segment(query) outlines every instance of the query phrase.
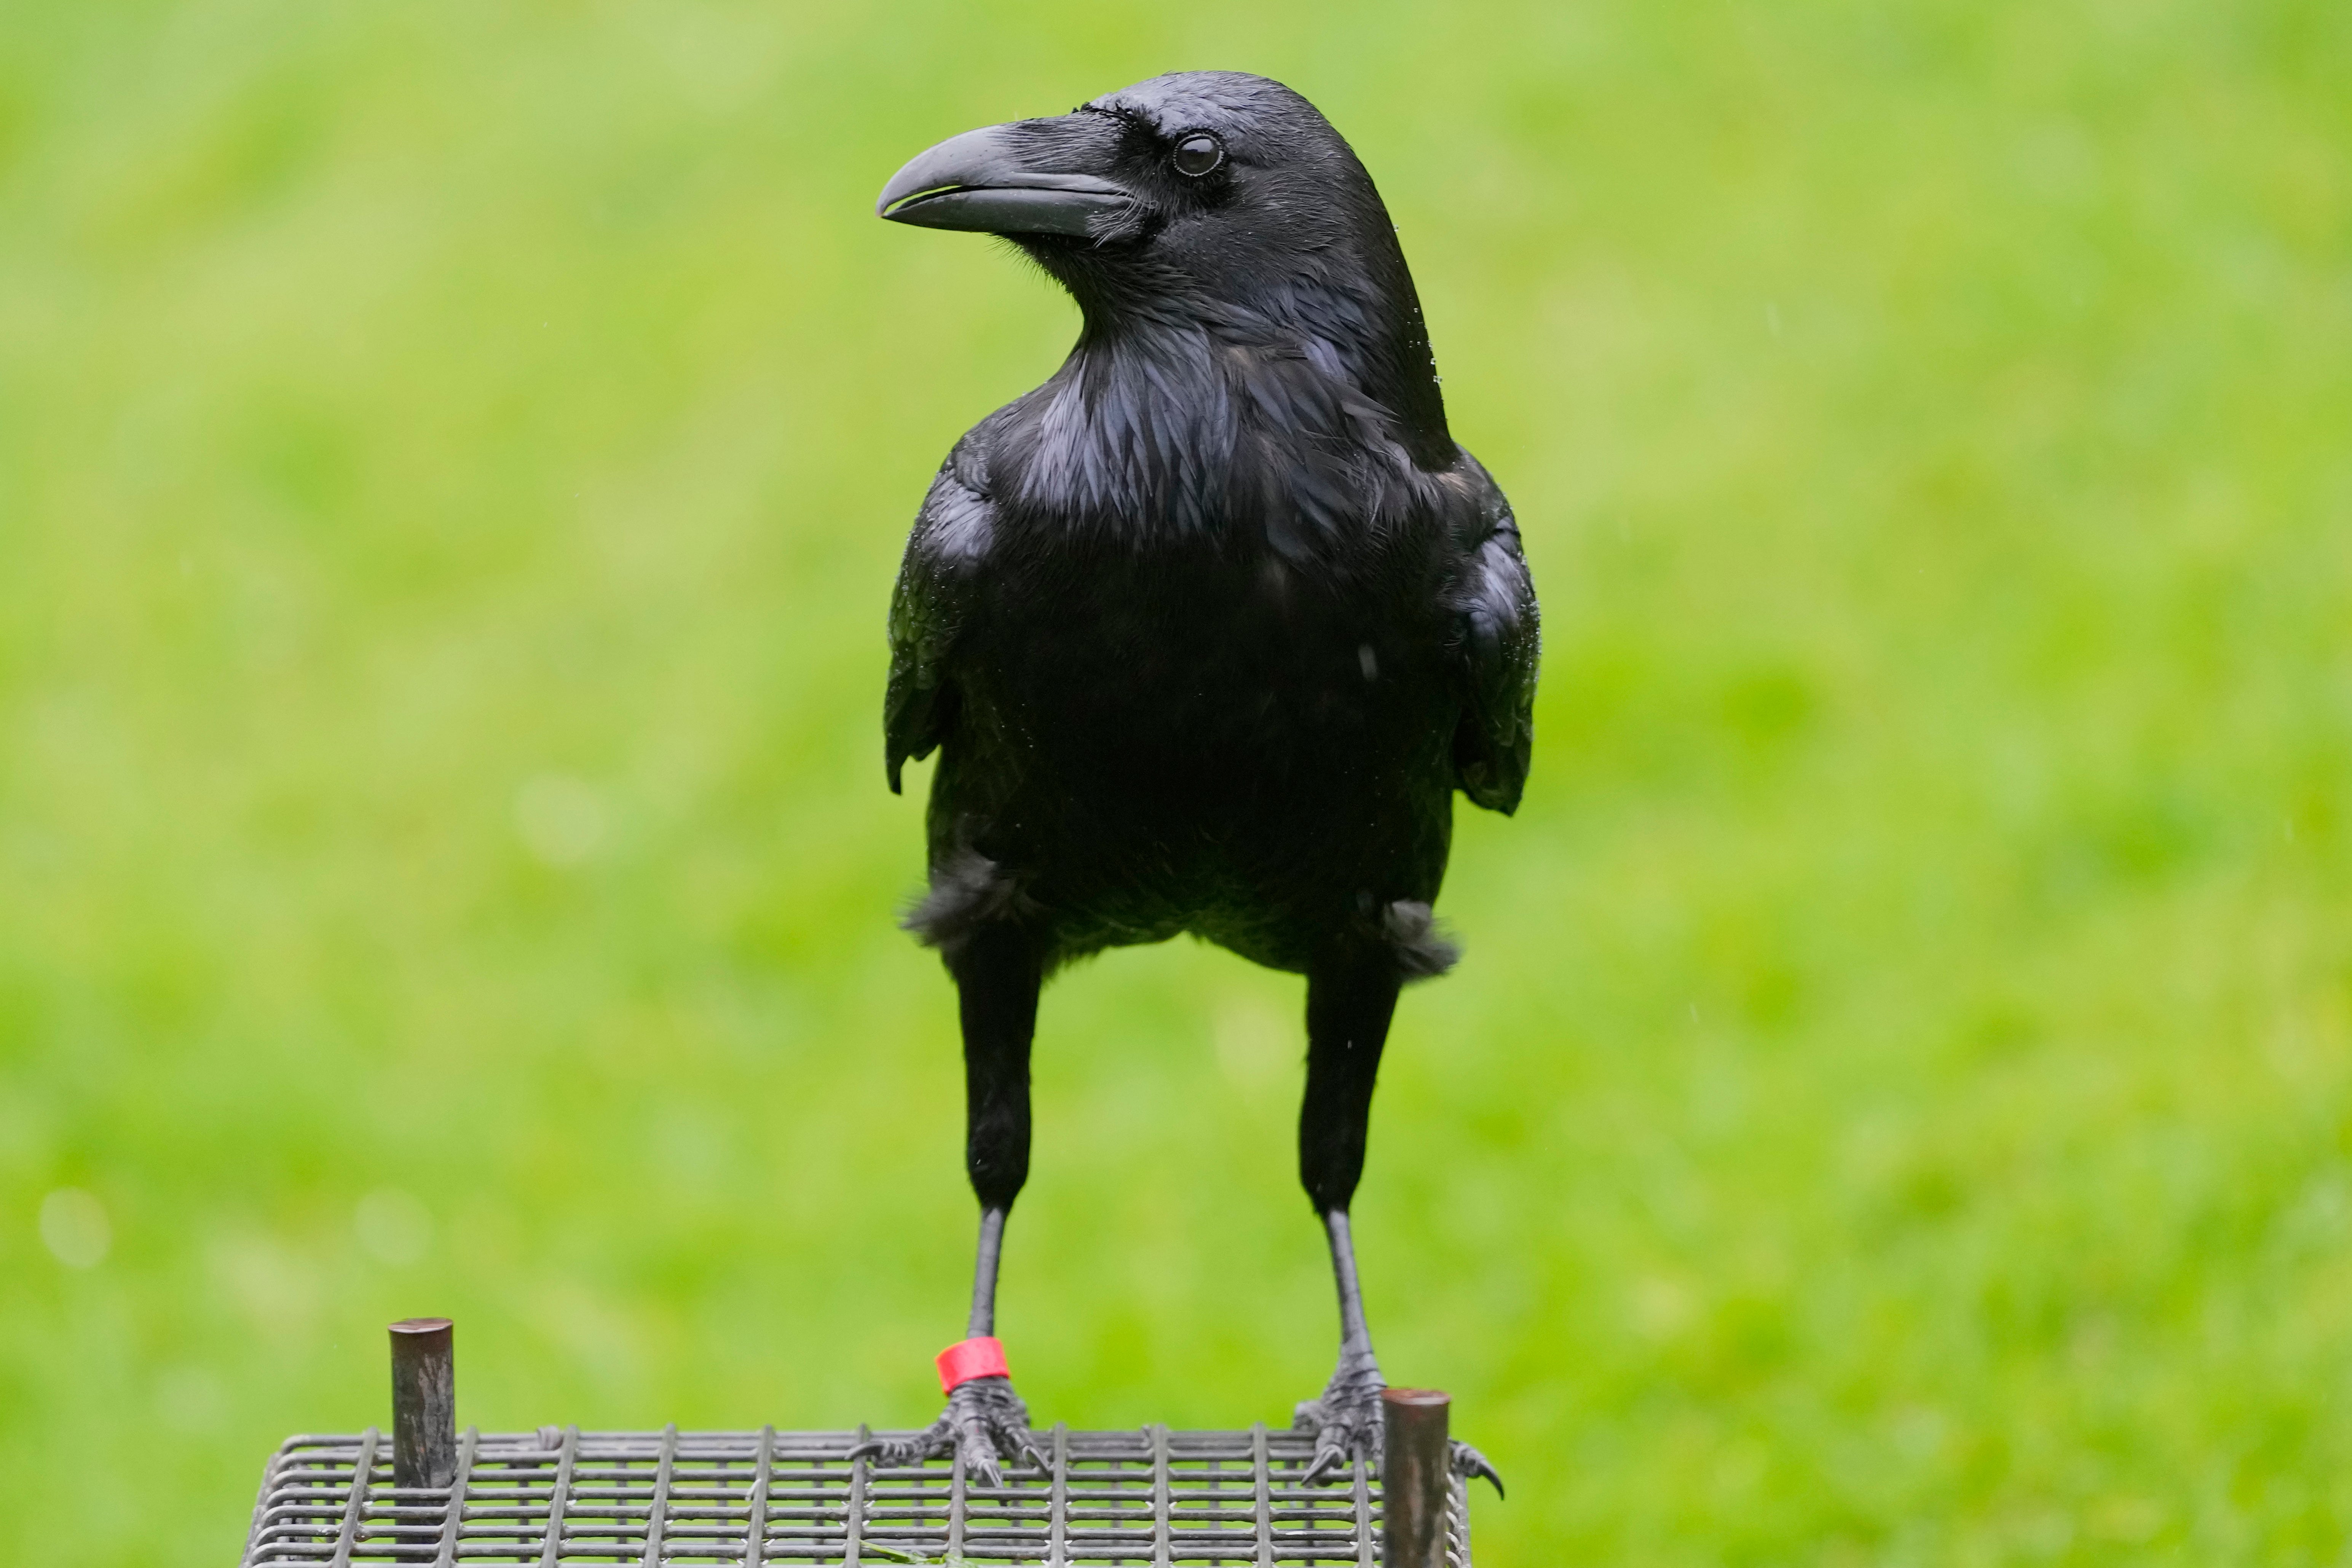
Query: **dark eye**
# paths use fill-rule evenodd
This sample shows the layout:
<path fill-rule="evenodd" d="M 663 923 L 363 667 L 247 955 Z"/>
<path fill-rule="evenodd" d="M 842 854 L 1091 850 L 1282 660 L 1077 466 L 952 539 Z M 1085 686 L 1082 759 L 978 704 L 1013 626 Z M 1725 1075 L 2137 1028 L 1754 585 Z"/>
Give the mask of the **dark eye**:
<path fill-rule="evenodd" d="M 1189 177 L 1201 177 L 1216 169 L 1223 161 L 1224 151 L 1221 143 L 1214 136 L 1202 132 L 1190 135 L 1178 143 L 1172 155 L 1172 163 L 1178 172 Z"/>

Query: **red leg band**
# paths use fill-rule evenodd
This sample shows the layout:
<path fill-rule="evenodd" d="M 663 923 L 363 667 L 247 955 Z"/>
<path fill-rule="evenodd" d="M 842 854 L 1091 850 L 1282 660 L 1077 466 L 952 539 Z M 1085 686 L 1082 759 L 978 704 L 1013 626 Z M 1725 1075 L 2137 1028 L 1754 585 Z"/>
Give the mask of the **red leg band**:
<path fill-rule="evenodd" d="M 992 1336 L 966 1339 L 942 1351 L 936 1359 L 943 1394 L 951 1393 L 958 1385 L 980 1377 L 1010 1375 L 1002 1343 Z"/>

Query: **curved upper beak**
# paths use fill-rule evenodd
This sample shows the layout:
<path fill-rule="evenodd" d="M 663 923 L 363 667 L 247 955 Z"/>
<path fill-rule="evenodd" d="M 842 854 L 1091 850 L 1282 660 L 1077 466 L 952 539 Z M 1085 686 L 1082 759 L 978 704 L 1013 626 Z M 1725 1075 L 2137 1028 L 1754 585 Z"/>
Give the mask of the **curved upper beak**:
<path fill-rule="evenodd" d="M 1091 219 L 1124 211 L 1135 203 L 1135 195 L 1102 172 L 1112 160 L 1115 127 L 1098 116 L 1075 115 L 1020 121 L 967 132 L 943 142 L 913 158 L 887 183 L 877 204 L 877 216 L 911 225 L 1003 234 L 1041 233 L 1087 236 Z"/>

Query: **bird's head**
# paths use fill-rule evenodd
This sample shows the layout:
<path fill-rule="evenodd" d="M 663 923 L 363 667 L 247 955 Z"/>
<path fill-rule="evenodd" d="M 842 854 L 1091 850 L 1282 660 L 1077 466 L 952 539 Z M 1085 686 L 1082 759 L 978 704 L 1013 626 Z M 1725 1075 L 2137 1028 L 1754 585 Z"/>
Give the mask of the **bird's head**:
<path fill-rule="evenodd" d="M 1343 138 L 1307 100 L 1276 81 L 1244 73 L 1215 71 L 1163 75 L 1107 95 L 1062 116 L 1014 121 L 961 133 L 919 154 L 887 183 L 877 204 L 878 216 L 909 225 L 992 233 L 1016 243 L 1068 289 L 1086 312 L 1089 335 L 1115 339 L 1158 326 L 1229 328 L 1237 323 L 1264 323 L 1329 345 L 1364 391 L 1384 404 L 1435 463 L 1451 462 L 1452 450 L 1417 296 L 1385 208 L 1369 174 Z"/>

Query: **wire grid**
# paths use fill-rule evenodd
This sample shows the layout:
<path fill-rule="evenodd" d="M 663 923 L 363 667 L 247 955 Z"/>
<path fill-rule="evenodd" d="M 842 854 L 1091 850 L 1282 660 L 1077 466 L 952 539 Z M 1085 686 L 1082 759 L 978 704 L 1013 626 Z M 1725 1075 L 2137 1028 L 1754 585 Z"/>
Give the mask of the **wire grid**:
<path fill-rule="evenodd" d="M 1156 1564 L 1379 1563 L 1381 1488 L 1369 1466 L 1350 1462 L 1322 1485 L 1298 1484 L 1313 1453 L 1314 1436 L 1258 1426 L 1244 1431 L 1071 1431 L 1062 1425 L 1038 1434 L 1052 1472 L 1010 1466 L 1003 1488 L 981 1487 L 956 1460 L 893 1467 L 848 1457 L 868 1432 L 591 1433 L 549 1427 L 523 1435 L 461 1435 L 455 1483 L 447 1489 L 394 1488 L 391 1439 L 373 1427 L 360 1435 L 289 1437 L 269 1461 L 242 1563 L 247 1568 L 269 1564 L 528 1563 L 549 1568 L 569 1563 L 828 1564 L 849 1568 L 903 1563 Z M 1450 1488 L 1446 1554 L 1451 1568 L 1469 1568 L 1466 1487 L 1457 1479 Z"/>

